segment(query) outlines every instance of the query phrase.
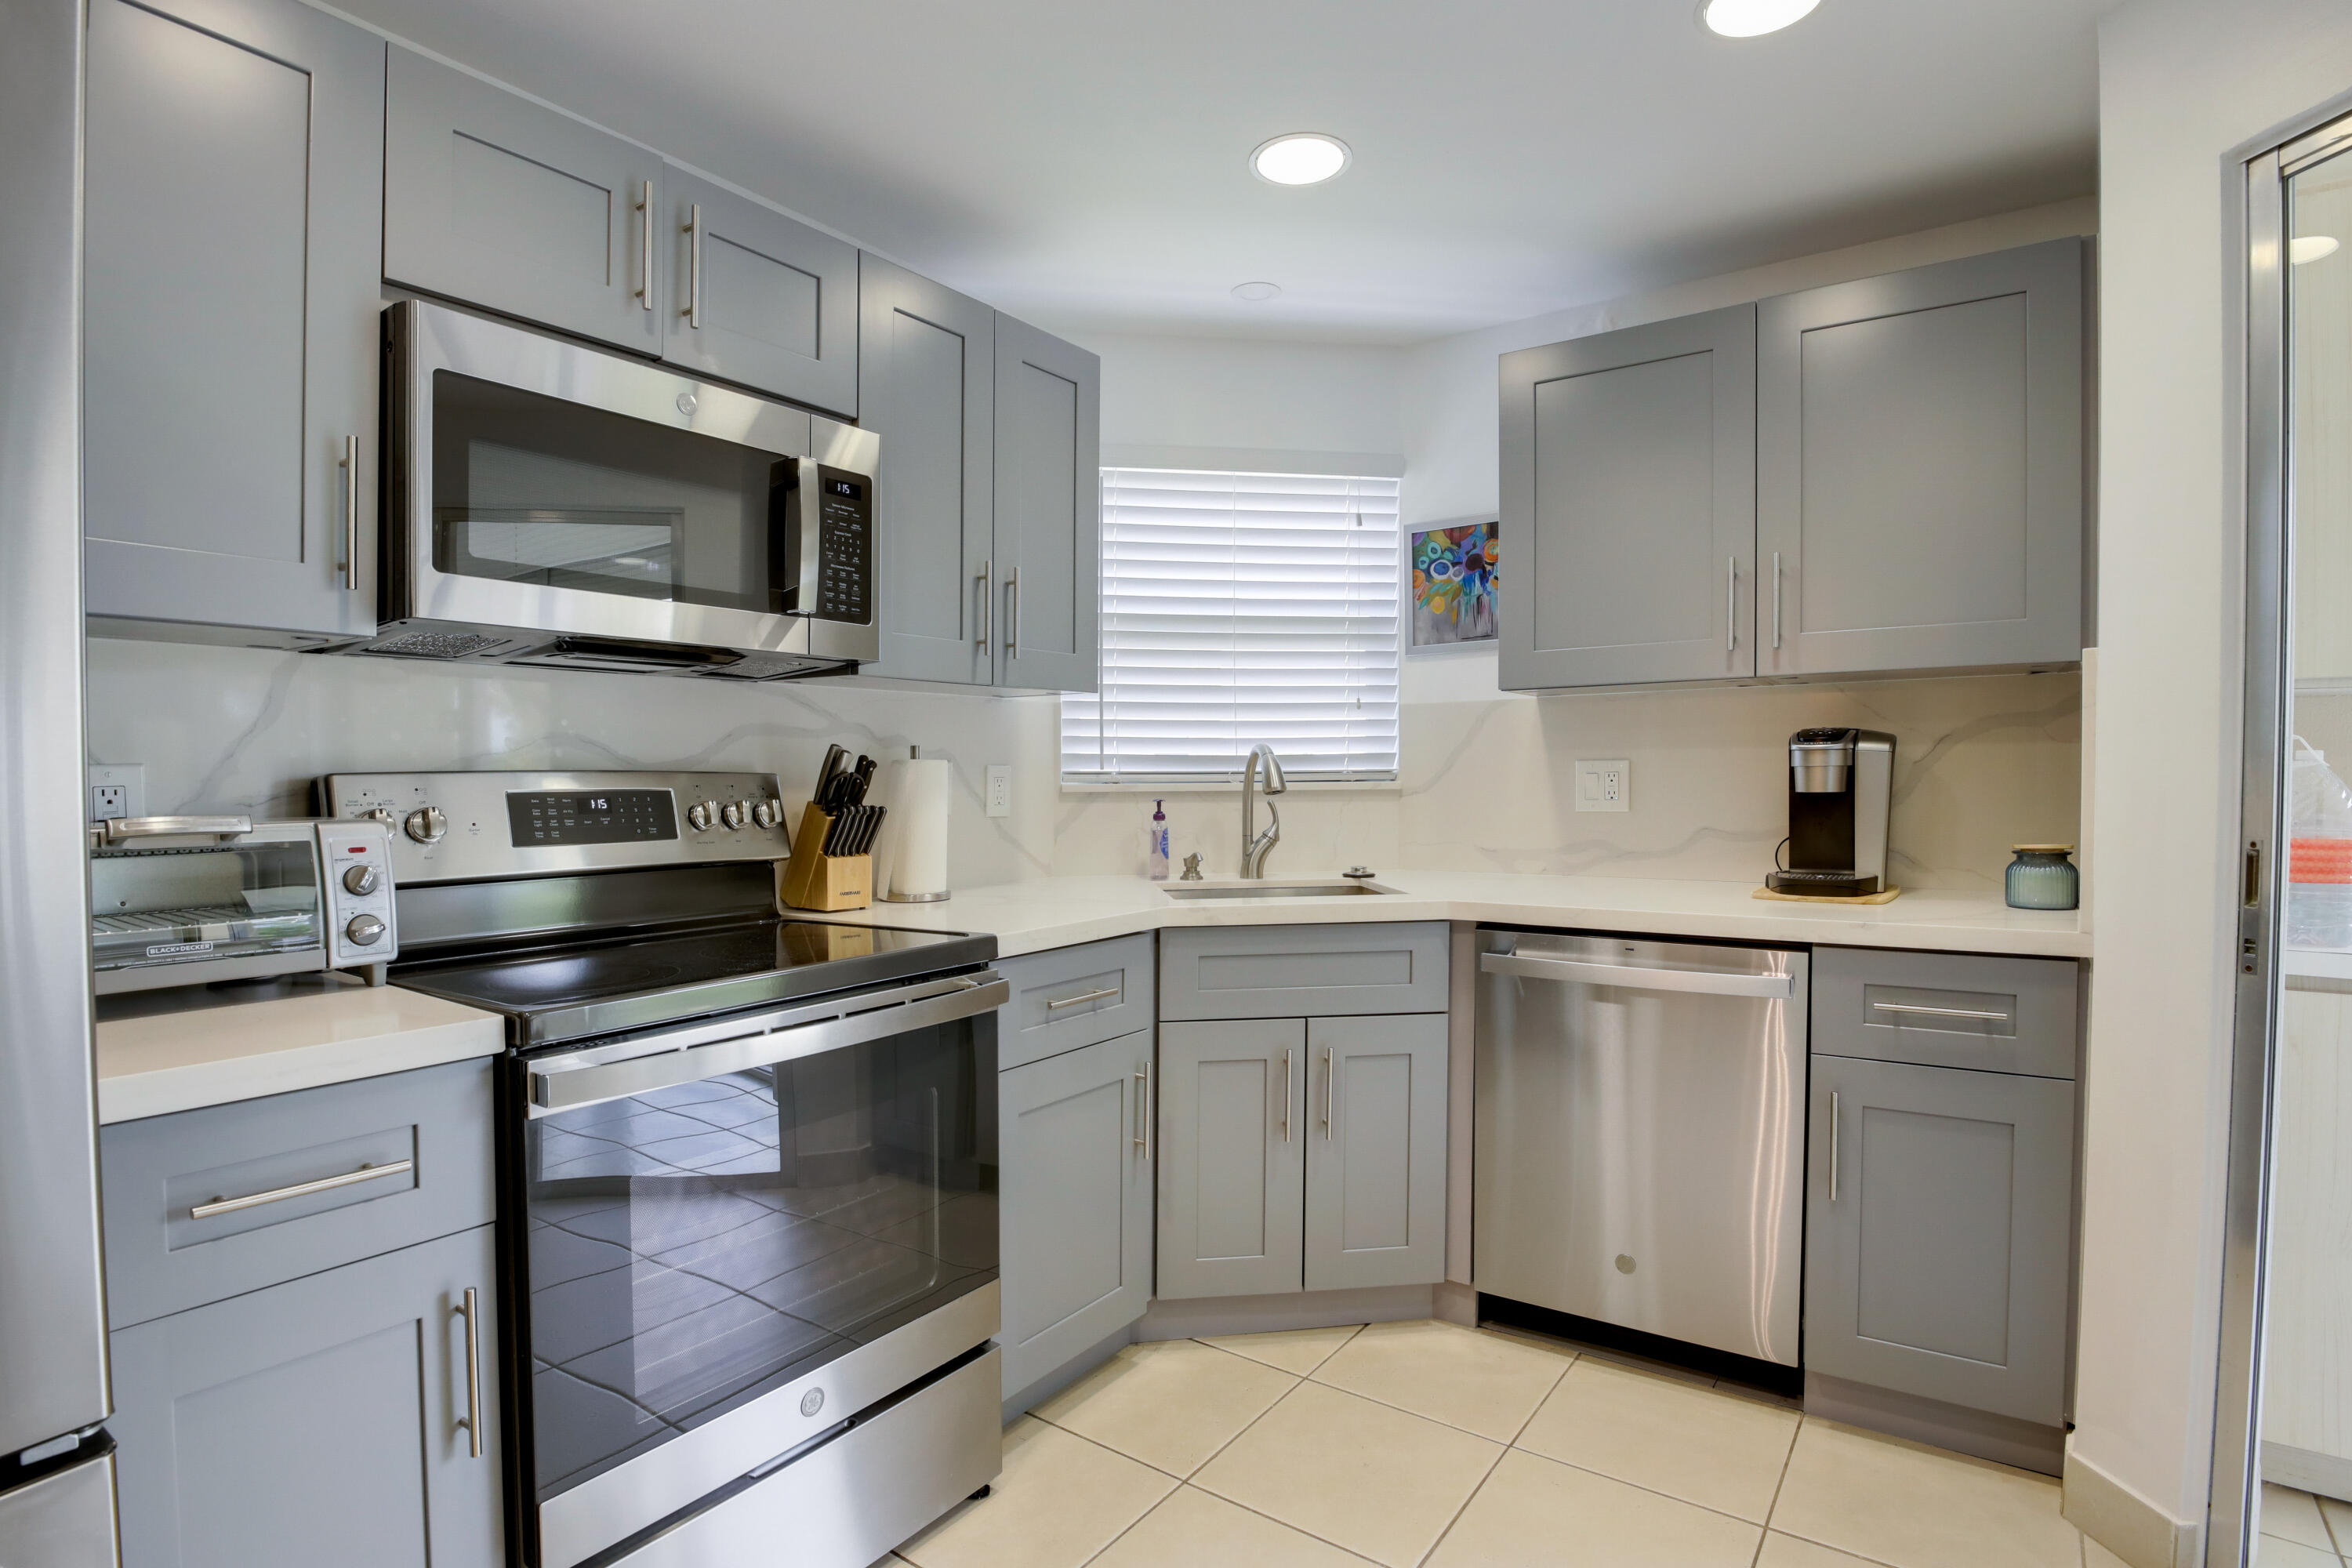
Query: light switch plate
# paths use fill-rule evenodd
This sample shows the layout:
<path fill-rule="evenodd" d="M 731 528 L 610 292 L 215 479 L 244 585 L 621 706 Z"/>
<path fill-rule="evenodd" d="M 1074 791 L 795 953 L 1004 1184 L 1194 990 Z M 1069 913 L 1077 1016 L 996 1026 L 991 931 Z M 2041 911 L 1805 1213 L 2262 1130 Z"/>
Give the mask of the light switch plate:
<path fill-rule="evenodd" d="M 986 772 L 985 816 L 992 818 L 1009 817 L 1012 803 L 1012 769 L 1010 764 L 987 764 Z"/>
<path fill-rule="evenodd" d="M 1626 812 L 1630 810 L 1630 763 L 1623 759 L 1589 760 L 1578 759 L 1574 765 L 1575 810 L 1579 812 Z"/>
<path fill-rule="evenodd" d="M 91 765 L 88 769 L 88 820 L 93 823 L 147 815 L 143 782 L 143 765 Z"/>

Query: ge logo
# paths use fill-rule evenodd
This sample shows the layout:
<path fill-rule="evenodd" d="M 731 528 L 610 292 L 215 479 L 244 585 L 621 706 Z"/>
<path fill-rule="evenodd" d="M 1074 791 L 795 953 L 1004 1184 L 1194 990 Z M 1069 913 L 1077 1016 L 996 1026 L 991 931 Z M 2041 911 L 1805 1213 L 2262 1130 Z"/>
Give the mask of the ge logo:
<path fill-rule="evenodd" d="M 823 1389 L 812 1389 L 802 1397 L 799 1408 L 803 1416 L 814 1416 L 822 1409 L 825 1397 Z"/>
<path fill-rule="evenodd" d="M 676 400 L 677 409 L 682 416 L 690 416 L 697 411 L 698 400 L 692 392 L 684 392 L 679 394 Z"/>

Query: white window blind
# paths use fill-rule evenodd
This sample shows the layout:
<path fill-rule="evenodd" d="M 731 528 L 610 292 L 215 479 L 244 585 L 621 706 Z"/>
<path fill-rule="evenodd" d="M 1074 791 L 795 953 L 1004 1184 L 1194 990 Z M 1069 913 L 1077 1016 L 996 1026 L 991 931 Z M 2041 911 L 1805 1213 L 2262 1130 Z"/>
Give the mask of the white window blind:
<path fill-rule="evenodd" d="M 1237 778 L 1249 748 L 1261 741 L 1273 745 L 1290 780 L 1391 780 L 1397 773 L 1400 626 L 1398 479 L 1106 468 L 1103 477 L 1100 694 L 1062 700 L 1062 775 L 1070 782 L 1189 782 Z"/>

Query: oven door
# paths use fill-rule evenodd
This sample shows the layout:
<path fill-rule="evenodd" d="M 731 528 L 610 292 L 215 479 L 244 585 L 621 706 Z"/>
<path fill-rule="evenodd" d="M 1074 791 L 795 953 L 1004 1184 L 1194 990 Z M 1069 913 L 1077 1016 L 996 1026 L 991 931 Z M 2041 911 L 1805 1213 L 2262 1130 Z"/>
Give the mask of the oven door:
<path fill-rule="evenodd" d="M 519 1457 L 542 1568 L 571 1568 L 689 1512 L 710 1497 L 982 1345 L 998 1331 L 995 1011 L 1009 989 L 992 971 L 901 984 L 520 1060 L 520 1215 L 517 1369 L 528 1368 Z"/>
<path fill-rule="evenodd" d="M 790 654 L 819 660 L 870 660 L 879 654 L 873 592 L 873 476 L 878 440 L 869 432 L 646 363 L 412 300 L 388 310 L 390 442 L 383 620 L 373 651 L 446 655 L 459 645 L 432 627 L 484 629 L 478 654 L 509 658 L 497 629 L 573 638 L 551 657 L 585 658 L 599 646 L 646 650 L 664 647 Z"/>

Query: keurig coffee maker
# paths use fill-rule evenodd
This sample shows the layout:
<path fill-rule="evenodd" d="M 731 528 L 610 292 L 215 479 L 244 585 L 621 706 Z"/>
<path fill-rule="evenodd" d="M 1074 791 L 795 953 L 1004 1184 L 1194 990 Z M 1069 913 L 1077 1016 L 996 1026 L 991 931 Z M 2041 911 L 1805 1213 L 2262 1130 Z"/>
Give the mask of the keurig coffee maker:
<path fill-rule="evenodd" d="M 1790 738 L 1790 823 L 1784 867 L 1768 874 L 1767 888 L 1783 893 L 1858 897 L 1877 893 L 1886 886 L 1887 837 L 1895 736 L 1855 728 L 1801 730 Z"/>

